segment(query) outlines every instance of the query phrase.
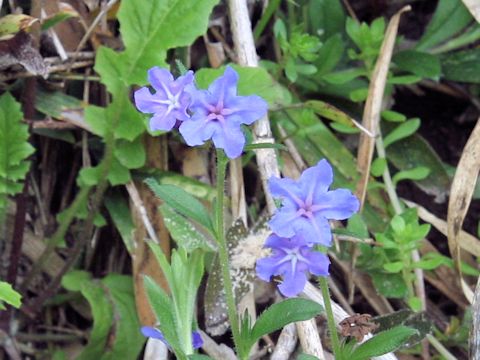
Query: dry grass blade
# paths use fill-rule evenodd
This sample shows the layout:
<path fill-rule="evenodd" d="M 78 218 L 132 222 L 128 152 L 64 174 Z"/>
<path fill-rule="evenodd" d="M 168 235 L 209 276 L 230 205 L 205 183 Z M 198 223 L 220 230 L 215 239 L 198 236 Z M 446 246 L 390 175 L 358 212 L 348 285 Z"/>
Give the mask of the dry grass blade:
<path fill-rule="evenodd" d="M 480 23 L 480 2 L 477 0 L 462 0 L 464 4 L 468 9 L 472 15 L 476 20 L 476 21 Z"/>
<path fill-rule="evenodd" d="M 396 37 L 401 14 L 411 9 L 411 6 L 406 6 L 393 16 L 388 25 L 383 43 L 381 48 L 379 57 L 376 63 L 371 80 L 367 99 L 363 115 L 362 126 L 370 133 L 376 134 L 378 127 L 384 92 L 386 84 L 389 66 L 391 59 Z M 361 177 L 356 190 L 356 194 L 360 200 L 361 206 L 364 204 L 367 188 L 375 143 L 375 139 L 363 132 L 360 134 L 360 142 L 357 159 L 357 167 L 361 173 Z"/>
<path fill-rule="evenodd" d="M 470 204 L 480 169 L 480 117 L 465 146 L 456 170 L 454 178 L 451 187 L 447 218 L 447 232 L 449 249 L 456 266 L 461 282 L 464 293 L 471 304 L 473 300 L 473 292 L 463 280 L 460 270 L 460 250 L 459 235 L 461 231 L 463 222 Z"/>

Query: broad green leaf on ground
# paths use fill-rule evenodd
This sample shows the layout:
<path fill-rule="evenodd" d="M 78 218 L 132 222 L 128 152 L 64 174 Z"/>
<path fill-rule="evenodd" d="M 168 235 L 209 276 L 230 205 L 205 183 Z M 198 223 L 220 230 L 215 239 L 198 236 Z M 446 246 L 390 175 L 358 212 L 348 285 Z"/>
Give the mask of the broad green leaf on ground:
<path fill-rule="evenodd" d="M 252 329 L 251 335 L 251 339 L 254 342 L 258 340 L 263 336 L 271 333 L 282 328 L 286 325 L 293 322 L 308 320 L 320 314 L 323 310 L 322 306 L 316 302 L 310 300 L 298 298 L 292 298 L 272 305 L 259 316 Z"/>
<path fill-rule="evenodd" d="M 29 135 L 27 125 L 22 123 L 23 115 L 20 109 L 20 104 L 15 100 L 11 94 L 7 92 L 0 97 L 0 195 L 13 195 L 21 191 L 22 187 L 21 180 L 23 180 L 27 173 L 29 168 L 29 162 L 25 159 L 34 152 L 34 148 L 29 144 L 28 139 Z M 4 206 L 3 201 L 0 200 L 0 209 Z"/>
<path fill-rule="evenodd" d="M 434 14 L 423 35 L 417 44 L 416 49 L 419 50 L 426 50 L 444 41 L 458 33 L 474 20 L 461 0 L 440 0 Z"/>
<path fill-rule="evenodd" d="M 375 334 L 374 337 L 368 340 L 356 347 L 350 359 L 355 360 L 363 360 L 395 351 L 399 348 L 412 336 L 419 334 L 416 329 L 401 325 L 385 331 Z"/>
<path fill-rule="evenodd" d="M 6 282 L 0 281 L 0 310 L 4 309 L 2 302 L 4 302 L 16 308 L 19 308 L 21 304 L 21 300 L 22 296 L 12 288 L 11 284 L 10 284 Z"/>
<path fill-rule="evenodd" d="M 191 195 L 202 200 L 205 200 L 209 202 L 212 202 L 216 196 L 216 189 L 211 186 L 193 178 L 182 175 L 176 172 L 168 171 L 164 171 L 153 169 L 149 169 L 144 173 L 136 174 L 144 179 L 149 177 L 153 178 L 158 181 L 159 184 L 174 185 L 184 190 Z"/>
<path fill-rule="evenodd" d="M 162 185 L 152 178 L 148 178 L 145 182 L 147 184 L 157 197 L 184 216 L 195 221 L 206 228 L 210 233 L 214 234 L 213 224 L 209 214 L 201 202 L 191 195 L 182 189 L 174 185 Z"/>
<path fill-rule="evenodd" d="M 411 50 L 407 50 L 396 53 L 391 60 L 402 70 L 410 72 L 421 77 L 438 79 L 441 74 L 441 66 L 439 58 L 437 56 L 433 55 L 423 52 Z"/>
<path fill-rule="evenodd" d="M 128 85 L 123 80 L 123 76 L 126 71 L 126 65 L 124 57 L 123 55 L 111 49 L 103 46 L 97 50 L 94 69 L 101 77 L 101 81 L 107 88 L 107 90 L 113 94 L 117 94 L 121 89 Z M 143 77 L 146 79 L 146 72 Z"/>
<path fill-rule="evenodd" d="M 139 331 L 140 325 L 136 312 L 132 280 L 130 276 L 111 274 L 101 280 L 91 278 L 90 273 L 83 271 L 74 271 L 65 275 L 62 280 L 62 285 L 70 291 L 79 291 L 86 298 L 92 311 L 93 325 L 87 344 L 77 359 L 82 360 L 89 360 L 95 358 L 102 360 L 125 359 L 136 359 L 142 349 L 145 339 Z"/>
<path fill-rule="evenodd" d="M 476 48 L 447 54 L 441 58 L 444 76 L 446 79 L 456 81 L 472 83 L 480 83 L 480 49 Z"/>
<path fill-rule="evenodd" d="M 323 101 L 317 100 L 309 100 L 304 103 L 305 107 L 313 110 L 316 114 L 328 119 L 347 126 L 351 128 L 355 127 L 354 122 L 353 124 L 352 119 L 349 115 L 330 104 Z"/>
<path fill-rule="evenodd" d="M 35 100 L 35 108 L 39 111 L 46 115 L 50 116 L 57 119 L 63 119 L 62 112 L 68 110 L 77 109 L 81 109 L 83 105 L 82 101 L 75 97 L 68 95 L 63 92 L 59 91 L 48 91 L 40 88 L 36 91 Z"/>
<path fill-rule="evenodd" d="M 167 50 L 172 48 L 191 45 L 195 39 L 207 31 L 209 16 L 213 8 L 219 0 L 198 0 L 194 1 L 174 0 L 157 1 L 145 0 L 128 0 L 122 2 L 118 15 L 122 37 L 126 47 L 125 54 L 127 61 L 126 71 L 123 75 L 127 83 L 143 85 L 146 83 L 146 72 L 150 67 L 166 65 L 165 60 Z"/>
<path fill-rule="evenodd" d="M 112 186 L 121 185 L 128 183 L 131 179 L 131 176 L 130 171 L 115 158 L 113 158 L 112 161 L 107 177 L 109 181 Z"/>
<path fill-rule="evenodd" d="M 322 46 L 318 51 L 318 57 L 314 64 L 317 69 L 315 76 L 318 77 L 328 73 L 332 71 L 340 61 L 344 53 L 345 48 L 345 44 L 340 34 L 337 33 L 329 38 Z"/>
<path fill-rule="evenodd" d="M 406 180 L 423 180 L 428 177 L 430 173 L 430 169 L 426 167 L 422 166 L 420 166 L 407 170 L 400 171 L 394 175 L 392 179 L 395 186 L 396 185 L 397 185 L 399 181 Z"/>
<path fill-rule="evenodd" d="M 215 249 L 214 245 L 214 241 L 212 238 L 208 239 L 204 233 L 202 233 L 200 229 L 196 228 L 194 224 L 186 218 L 178 213 L 166 204 L 162 204 L 159 208 L 167 228 L 171 236 L 178 246 L 184 248 L 188 253 L 199 248 L 209 251 L 213 251 Z"/>
<path fill-rule="evenodd" d="M 408 326 L 417 330 L 418 334 L 410 337 L 406 345 L 410 347 L 421 341 L 427 334 L 431 333 L 433 326 L 432 322 L 428 315 L 424 312 L 414 312 L 409 309 L 404 309 L 382 316 L 376 317 L 372 320 L 379 325 L 378 331 L 384 331 L 400 325 Z"/>
<path fill-rule="evenodd" d="M 117 160 L 124 166 L 129 169 L 136 169 L 142 167 L 145 163 L 146 159 L 146 155 L 145 150 L 141 137 L 139 137 L 132 141 L 122 140 L 118 140 L 115 147 L 114 154 Z"/>
<path fill-rule="evenodd" d="M 129 206 L 125 198 L 118 193 L 114 194 L 108 195 L 105 198 L 105 205 L 110 215 L 110 217 L 115 225 L 130 255 L 134 255 L 134 236 L 135 226 L 133 222 Z"/>
<path fill-rule="evenodd" d="M 316 34 L 321 32 L 321 40 L 327 39 L 336 34 L 341 34 L 344 30 L 345 20 L 346 16 L 342 2 L 339 0 L 309 0 L 307 7 L 307 15 L 311 33 Z"/>
<path fill-rule="evenodd" d="M 407 170 L 421 166 L 428 168 L 430 172 L 429 176 L 423 180 L 415 181 L 415 184 L 428 194 L 435 196 L 435 201 L 440 203 L 444 201 L 448 193 L 450 185 L 450 178 L 440 158 L 427 142 L 418 133 L 394 143 L 387 148 L 387 158 L 396 168 L 402 171 Z"/>
<path fill-rule="evenodd" d="M 377 291 L 382 295 L 389 298 L 403 298 L 407 293 L 407 288 L 403 279 L 401 275 L 397 274 L 378 272 L 370 272 L 371 277 Z"/>
<path fill-rule="evenodd" d="M 279 105 L 285 105 L 290 103 L 290 99 L 286 97 L 284 89 L 270 76 L 266 70 L 262 68 L 246 67 L 241 67 L 237 65 L 230 65 L 239 73 L 238 90 L 238 95 L 246 96 L 247 95 L 257 95 L 262 97 L 268 102 L 270 106 Z M 206 89 L 217 77 L 222 75 L 225 69 L 225 67 L 215 69 L 205 68 L 201 69 L 195 73 L 196 82 L 199 88 Z"/>

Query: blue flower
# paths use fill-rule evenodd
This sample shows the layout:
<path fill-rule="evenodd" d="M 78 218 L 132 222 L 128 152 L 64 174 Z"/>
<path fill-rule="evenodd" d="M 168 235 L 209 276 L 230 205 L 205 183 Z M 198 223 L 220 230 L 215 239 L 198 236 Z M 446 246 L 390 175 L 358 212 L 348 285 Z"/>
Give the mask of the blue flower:
<path fill-rule="evenodd" d="M 215 147 L 223 149 L 229 158 L 235 158 L 242 154 L 245 143 L 245 137 L 241 129 L 242 124 L 249 125 L 262 117 L 266 114 L 268 106 L 266 102 L 258 96 L 237 96 L 238 73 L 232 68 L 227 66 L 223 76 L 219 77 L 209 86 L 208 90 L 200 90 L 196 89 L 191 91 L 192 103 L 189 108 L 192 113 L 191 118 L 181 124 L 179 130 L 188 145 L 192 146 L 201 145 L 207 140 L 212 139 Z"/>
<path fill-rule="evenodd" d="M 134 94 L 135 104 L 141 112 L 155 114 L 150 120 L 150 130 L 159 130 L 170 131 L 175 125 L 177 120 L 185 121 L 190 118 L 187 109 L 190 103 L 190 95 L 187 90 L 193 83 L 193 72 L 189 71 L 175 80 L 172 75 L 168 70 L 154 67 L 148 71 L 148 80 L 156 92 L 153 95 L 148 88 L 144 87 L 138 90 Z"/>
<path fill-rule="evenodd" d="M 165 338 L 163 334 L 159 329 L 152 327 L 147 326 L 143 326 L 141 329 L 143 336 L 152 338 L 160 340 L 166 344 L 169 348 L 169 345 Z M 203 344 L 203 340 L 201 337 L 200 333 L 196 331 L 192 331 L 192 345 L 194 349 L 196 349 L 200 348 Z"/>
<path fill-rule="evenodd" d="M 282 207 L 278 209 L 268 224 L 274 233 L 284 237 L 291 237 L 297 234 L 302 236 L 309 243 L 317 243 L 330 247 L 332 238 L 329 219 L 340 220 L 346 219 L 359 210 L 359 201 L 349 190 L 345 189 L 328 190 L 333 180 L 333 171 L 329 163 L 324 158 L 315 166 L 305 170 L 298 181 L 287 178 L 282 179 L 274 177 L 269 178 L 269 188 L 273 197 L 282 198 Z"/>
<path fill-rule="evenodd" d="M 275 275 L 280 275 L 284 278 L 282 282 L 278 287 L 280 292 L 285 296 L 290 297 L 295 296 L 304 289 L 307 279 L 307 271 L 318 276 L 328 276 L 328 269 L 330 262 L 326 255 L 313 249 L 305 240 L 302 236 L 295 236 L 291 238 L 282 238 L 275 234 L 271 234 L 265 243 L 265 247 L 272 248 L 273 253 L 270 257 L 259 259 L 256 264 L 256 272 L 259 278 L 265 281 L 270 281 L 270 278 Z"/>

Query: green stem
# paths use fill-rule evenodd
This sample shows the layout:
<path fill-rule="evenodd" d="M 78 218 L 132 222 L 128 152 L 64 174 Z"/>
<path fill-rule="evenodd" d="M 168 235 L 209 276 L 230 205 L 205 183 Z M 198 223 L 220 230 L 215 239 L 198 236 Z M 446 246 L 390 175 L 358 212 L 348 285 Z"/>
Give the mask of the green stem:
<path fill-rule="evenodd" d="M 255 27 L 254 32 L 254 38 L 256 42 L 260 37 L 265 28 L 272 16 L 280 5 L 281 0 L 271 0 L 268 5 L 260 20 Z"/>
<path fill-rule="evenodd" d="M 338 336 L 330 299 L 330 295 L 327 281 L 327 277 L 320 276 L 318 279 L 322 293 L 324 301 L 324 305 L 327 317 L 327 321 L 330 334 L 330 339 L 331 339 L 334 356 L 334 359 L 341 360 L 340 342 Z"/>
<path fill-rule="evenodd" d="M 219 255 L 227 306 L 227 310 L 232 332 L 233 338 L 237 351 L 240 349 L 240 339 L 239 324 L 237 315 L 237 311 L 230 271 L 228 251 L 227 245 L 224 232 L 224 186 L 226 173 L 226 169 L 228 161 L 222 149 L 217 149 L 217 161 L 216 184 L 217 191 L 216 206 L 216 233 L 219 250 Z M 241 358 L 243 356 L 239 354 Z"/>

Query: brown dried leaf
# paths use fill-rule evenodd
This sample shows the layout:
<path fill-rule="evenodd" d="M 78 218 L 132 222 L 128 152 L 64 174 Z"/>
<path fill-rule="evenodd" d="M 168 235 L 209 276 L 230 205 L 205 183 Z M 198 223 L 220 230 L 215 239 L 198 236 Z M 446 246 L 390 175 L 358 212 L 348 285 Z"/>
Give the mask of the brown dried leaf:
<path fill-rule="evenodd" d="M 480 117 L 464 148 L 453 179 L 448 207 L 447 222 L 447 229 L 449 249 L 456 266 L 457 271 L 460 277 L 462 288 L 467 299 L 472 303 L 473 299 L 473 292 L 463 280 L 460 269 L 460 248 L 459 235 L 461 231 L 463 222 L 469 207 L 474 191 L 480 168 Z"/>
<path fill-rule="evenodd" d="M 32 37 L 24 31 L 20 31 L 12 38 L 6 40 L 0 41 L 0 70 L 16 65 L 21 65 L 29 72 L 34 75 L 40 75 L 44 77 L 47 75 L 47 67 L 42 57 L 38 51 L 33 45 Z"/>
<path fill-rule="evenodd" d="M 382 104 L 387 78 L 389 66 L 391 59 L 401 15 L 405 12 L 410 10 L 411 6 L 406 6 L 393 16 L 388 25 L 378 59 L 375 66 L 371 80 L 367 99 L 363 115 L 362 125 L 370 134 L 376 134 L 378 129 Z M 366 194 L 375 143 L 375 139 L 364 132 L 360 134 L 360 141 L 357 158 L 357 167 L 361 174 L 361 177 L 357 185 L 356 194 L 360 201 L 362 208 L 364 203 Z"/>
<path fill-rule="evenodd" d="M 379 326 L 378 324 L 372 322 L 372 316 L 369 314 L 357 314 L 347 317 L 346 319 L 342 320 L 339 324 L 341 328 L 341 335 L 347 337 L 345 336 L 350 336 L 356 338 L 357 342 L 361 342 L 366 335 L 371 332 L 375 331 Z"/>

